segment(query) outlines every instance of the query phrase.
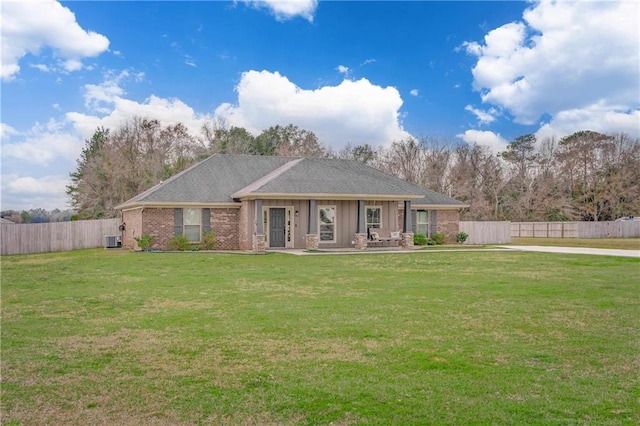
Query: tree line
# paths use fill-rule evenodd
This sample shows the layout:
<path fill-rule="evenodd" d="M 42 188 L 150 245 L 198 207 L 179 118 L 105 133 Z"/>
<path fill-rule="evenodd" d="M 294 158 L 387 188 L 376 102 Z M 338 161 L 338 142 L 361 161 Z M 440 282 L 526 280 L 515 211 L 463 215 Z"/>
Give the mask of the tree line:
<path fill-rule="evenodd" d="M 54 209 L 50 211 L 42 208 L 36 208 L 34 209 L 18 211 L 14 210 L 4 210 L 0 212 L 0 217 L 15 223 L 39 223 L 60 222 L 64 222 L 72 220 L 75 218 L 75 211 L 68 209 L 66 210 Z"/>
<path fill-rule="evenodd" d="M 183 124 L 162 126 L 158 120 L 135 117 L 113 130 L 99 128 L 85 144 L 67 190 L 70 202 L 81 218 L 103 218 L 117 216 L 115 206 L 213 154 L 220 153 L 351 159 L 360 161 L 385 172 L 460 200 L 471 207 L 463 211 L 462 218 L 469 220 L 547 221 L 581 220 L 594 221 L 611 220 L 638 213 L 640 209 L 640 141 L 623 133 L 605 134 L 589 131 L 581 131 L 560 139 L 549 138 L 539 141 L 531 134 L 516 137 L 499 155 L 482 146 L 462 144 L 438 138 L 412 138 L 394 142 L 388 147 L 373 147 L 369 145 L 350 145 L 339 151 L 334 151 L 319 141 L 314 133 L 291 124 L 273 126 L 256 136 L 245 129 L 214 122 L 205 124 L 197 135 L 191 135 Z"/>

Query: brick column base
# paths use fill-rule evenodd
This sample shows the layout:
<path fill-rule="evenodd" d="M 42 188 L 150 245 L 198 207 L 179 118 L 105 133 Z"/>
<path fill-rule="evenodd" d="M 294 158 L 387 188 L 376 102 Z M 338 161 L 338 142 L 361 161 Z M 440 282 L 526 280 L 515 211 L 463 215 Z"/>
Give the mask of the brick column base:
<path fill-rule="evenodd" d="M 266 242 L 265 235 L 258 234 L 253 236 L 253 252 L 257 254 L 261 254 L 266 253 Z"/>
<path fill-rule="evenodd" d="M 355 236 L 355 248 L 358 250 L 362 250 L 366 249 L 368 245 L 367 240 L 367 234 L 365 233 L 356 233 Z"/>
<path fill-rule="evenodd" d="M 305 246 L 306 250 L 318 250 L 319 244 L 319 238 L 318 234 L 306 234 L 305 241 Z"/>
<path fill-rule="evenodd" d="M 403 233 L 402 235 L 402 239 L 401 243 L 402 247 L 409 248 L 413 248 L 414 246 L 414 233 Z"/>

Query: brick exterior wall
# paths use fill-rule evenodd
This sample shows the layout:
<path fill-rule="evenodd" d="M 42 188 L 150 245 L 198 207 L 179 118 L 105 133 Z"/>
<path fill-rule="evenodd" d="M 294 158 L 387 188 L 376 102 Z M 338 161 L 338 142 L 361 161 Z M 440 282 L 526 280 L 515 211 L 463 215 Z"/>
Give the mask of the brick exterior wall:
<path fill-rule="evenodd" d="M 444 234 L 448 243 L 456 242 L 456 237 L 459 232 L 459 212 L 455 210 L 439 210 L 437 214 L 437 228 L 438 232 Z"/>
<path fill-rule="evenodd" d="M 211 230 L 216 236 L 216 250 L 239 250 L 240 248 L 239 226 L 240 222 L 240 213 L 239 209 L 233 208 L 228 208 L 224 209 L 211 209 Z"/>
<path fill-rule="evenodd" d="M 123 220 L 127 225 L 123 245 L 138 249 L 137 244 L 133 238 L 146 234 L 155 237 L 150 249 L 170 250 L 168 243 L 170 239 L 174 237 L 174 208 L 146 208 L 123 212 Z M 240 210 L 235 208 L 211 208 L 210 213 L 210 224 L 211 230 L 216 236 L 216 250 L 240 250 L 239 235 L 239 224 Z"/>
<path fill-rule="evenodd" d="M 125 230 L 122 236 L 122 241 L 123 247 L 128 247 L 136 250 L 139 249 L 135 240 L 134 237 L 139 237 L 142 233 L 142 207 L 137 209 L 122 211 L 122 220 L 125 225 Z"/>
<path fill-rule="evenodd" d="M 150 248 L 154 249 L 169 250 L 168 242 L 174 235 L 174 208 L 145 208 L 142 215 L 142 234 L 150 235 L 154 237 L 153 241 Z"/>
<path fill-rule="evenodd" d="M 239 249 L 247 251 L 252 249 L 252 243 L 249 235 L 248 234 L 248 230 L 250 203 L 247 201 L 242 201 L 241 206 L 239 210 L 238 223 Z"/>
<path fill-rule="evenodd" d="M 456 242 L 456 237 L 459 231 L 459 211 L 455 210 L 437 210 L 437 233 L 443 233 L 446 237 L 448 242 Z M 403 209 L 399 209 L 398 214 L 399 229 L 403 229 L 404 219 L 403 215 L 404 211 Z"/>

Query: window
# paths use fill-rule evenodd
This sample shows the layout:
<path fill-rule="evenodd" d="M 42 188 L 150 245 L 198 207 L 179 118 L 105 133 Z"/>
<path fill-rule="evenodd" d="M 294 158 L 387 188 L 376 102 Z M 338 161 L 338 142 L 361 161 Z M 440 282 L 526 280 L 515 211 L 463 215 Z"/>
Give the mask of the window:
<path fill-rule="evenodd" d="M 319 206 L 318 210 L 319 214 L 319 238 L 320 242 L 336 242 L 335 227 L 335 216 L 336 210 L 335 206 Z"/>
<path fill-rule="evenodd" d="M 184 234 L 190 242 L 199 242 L 201 234 L 201 210 L 199 209 L 186 208 L 184 211 L 183 224 L 184 222 Z"/>
<path fill-rule="evenodd" d="M 429 222 L 428 221 L 428 212 L 425 210 L 416 210 L 416 221 L 415 226 L 416 232 L 424 235 L 428 237 Z"/>
<path fill-rule="evenodd" d="M 366 207 L 366 229 L 373 228 L 381 228 L 381 207 Z"/>

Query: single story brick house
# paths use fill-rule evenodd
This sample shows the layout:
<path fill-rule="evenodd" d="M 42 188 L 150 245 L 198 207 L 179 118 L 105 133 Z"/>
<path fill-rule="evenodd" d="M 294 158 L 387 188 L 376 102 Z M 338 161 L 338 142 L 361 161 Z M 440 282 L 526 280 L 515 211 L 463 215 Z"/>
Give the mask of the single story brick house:
<path fill-rule="evenodd" d="M 218 154 L 210 157 L 116 207 L 122 212 L 123 246 L 138 248 L 134 238 L 147 234 L 155 237 L 151 248 L 167 250 L 170 239 L 176 235 L 183 235 L 196 244 L 206 232 L 213 231 L 217 238 L 217 250 L 251 250 L 258 252 L 273 248 L 309 249 L 326 248 L 367 248 L 368 228 L 383 228 L 401 232 L 399 236 L 403 246 L 413 246 L 413 233 L 419 232 L 428 236 L 438 231 L 453 239 L 458 231 L 460 209 L 468 206 L 454 199 L 410 183 L 353 160 L 293 158 L 287 157 Z"/>

